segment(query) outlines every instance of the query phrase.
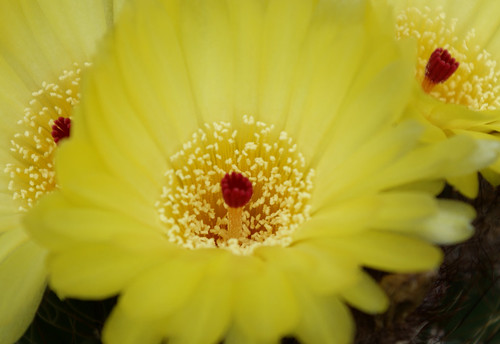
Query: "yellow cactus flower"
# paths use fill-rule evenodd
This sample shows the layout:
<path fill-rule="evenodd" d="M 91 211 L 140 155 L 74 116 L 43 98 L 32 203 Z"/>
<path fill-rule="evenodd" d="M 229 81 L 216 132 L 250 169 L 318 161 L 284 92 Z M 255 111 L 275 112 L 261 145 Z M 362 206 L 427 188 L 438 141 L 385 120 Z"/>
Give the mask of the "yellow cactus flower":
<path fill-rule="evenodd" d="M 47 261 L 51 285 L 59 296 L 98 299 L 120 294 L 119 301 L 104 327 L 104 343 L 207 343 L 272 343 L 289 334 L 306 343 L 349 343 L 355 330 L 346 303 L 369 313 L 383 312 L 387 306 L 387 297 L 362 267 L 398 272 L 418 272 L 438 267 L 442 252 L 431 243 L 451 243 L 470 237 L 473 208 L 459 202 L 435 199 L 433 186 L 443 178 L 472 172 L 491 163 L 498 156 L 499 144 L 460 136 L 429 145 L 420 143 L 421 126 L 412 120 L 398 123 L 410 97 L 415 63 L 412 46 L 395 42 L 390 21 L 375 14 L 367 2 L 295 0 L 141 0 L 125 10 L 82 86 L 83 99 L 75 114 L 72 139 L 60 147 L 55 163 L 61 188 L 39 201 L 26 218 L 26 224 L 36 241 L 50 250 Z"/>
<path fill-rule="evenodd" d="M 500 124 L 500 33 L 499 29 L 500 19 L 495 14 L 500 12 L 500 5 L 497 1 L 481 0 L 464 1 L 460 0 L 389 0 L 395 6 L 396 20 L 396 35 L 399 39 L 414 38 L 417 43 L 416 79 L 420 87 L 416 87 L 416 98 L 412 106 L 414 116 L 424 118 L 429 125 L 427 140 L 439 140 L 445 137 L 461 133 L 482 139 L 499 140 Z M 479 188 L 476 173 L 451 179 L 449 181 L 468 197 L 475 197 Z M 500 159 L 482 172 L 494 184 L 500 183 Z"/>
<path fill-rule="evenodd" d="M 56 185 L 53 157 L 58 141 L 69 134 L 69 121 L 73 108 L 79 101 L 80 74 L 90 60 L 98 40 L 113 22 L 113 15 L 122 2 L 94 0 L 88 1 L 51 0 L 26 1 L 6 0 L 0 2 L 0 111 L 2 149 L 0 155 L 4 173 L 1 175 L 0 268 L 0 343 L 11 343 L 17 340 L 27 328 L 35 313 L 46 285 L 46 270 L 44 266 L 45 251 L 32 241 L 22 227 L 21 222 L 27 211 L 45 194 L 55 189 Z"/>

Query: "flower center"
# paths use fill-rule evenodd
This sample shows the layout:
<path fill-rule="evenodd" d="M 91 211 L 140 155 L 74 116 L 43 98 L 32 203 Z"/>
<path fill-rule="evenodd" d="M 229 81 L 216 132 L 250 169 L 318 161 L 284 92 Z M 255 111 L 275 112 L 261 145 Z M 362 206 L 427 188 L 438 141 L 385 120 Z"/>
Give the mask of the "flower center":
<path fill-rule="evenodd" d="M 424 80 L 422 86 L 425 92 L 429 93 L 433 88 L 436 84 L 445 82 L 457 69 L 459 65 L 459 62 L 455 61 L 447 50 L 442 48 L 437 48 L 431 55 L 428 62 L 426 66 L 426 70 Z"/>
<path fill-rule="evenodd" d="M 40 197 L 56 188 L 55 173 L 53 164 L 54 154 L 58 142 L 62 139 L 69 136 L 70 119 L 74 106 L 79 103 L 80 98 L 79 89 L 81 69 L 75 62 L 72 70 L 65 70 L 55 83 L 43 82 L 40 90 L 32 93 L 32 97 L 24 111 L 24 117 L 18 121 L 18 132 L 12 137 L 10 150 L 12 158 L 10 162 L 5 165 L 4 172 L 8 174 L 10 179 L 8 188 L 12 193 L 20 211 L 25 211 L 32 207 Z M 85 67 L 89 66 L 86 62 Z"/>
<path fill-rule="evenodd" d="M 449 103 L 460 104 L 475 110 L 492 110 L 500 107 L 500 89 L 497 85 L 500 74 L 496 61 L 492 59 L 490 54 L 475 43 L 476 32 L 472 28 L 463 38 L 459 39 L 456 32 L 456 19 L 448 19 L 441 6 L 434 10 L 427 7 L 420 9 L 411 7 L 401 12 L 397 19 L 397 38 L 413 37 L 417 39 L 418 57 L 416 72 L 416 77 L 422 84 L 424 90 L 441 101 Z M 443 54 L 445 48 L 460 64 L 460 68 L 454 70 L 450 79 L 439 82 L 429 82 L 425 80 L 427 73 L 427 66 L 430 61 L 430 57 L 438 47 L 443 47 Z M 437 61 L 446 57 L 440 54 Z"/>
<path fill-rule="evenodd" d="M 288 246 L 292 240 L 291 235 L 299 225 L 309 218 L 309 202 L 313 186 L 314 170 L 306 168 L 305 159 L 286 132 L 277 133 L 272 125 L 254 121 L 253 117 L 245 116 L 238 126 L 225 122 L 208 124 L 194 133 L 191 140 L 183 144 L 183 148 L 170 158 L 171 167 L 166 173 L 166 182 L 159 200 L 156 204 L 160 219 L 164 226 L 165 234 L 170 241 L 189 249 L 204 248 L 222 248 L 230 250 L 236 254 L 250 254 L 256 247 L 264 245 L 275 245 Z"/>

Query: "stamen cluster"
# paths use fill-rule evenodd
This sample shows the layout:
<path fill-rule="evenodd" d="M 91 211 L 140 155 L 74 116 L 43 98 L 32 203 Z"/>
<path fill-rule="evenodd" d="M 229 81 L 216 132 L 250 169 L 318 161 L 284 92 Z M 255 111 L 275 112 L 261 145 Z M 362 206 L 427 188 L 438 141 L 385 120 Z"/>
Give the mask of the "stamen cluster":
<path fill-rule="evenodd" d="M 17 123 L 19 130 L 12 138 L 10 152 L 13 159 L 11 163 L 6 164 L 4 171 L 9 176 L 10 180 L 8 187 L 13 195 L 13 199 L 19 202 L 19 210 L 24 211 L 32 207 L 35 201 L 44 194 L 51 191 L 56 187 L 54 166 L 53 162 L 56 143 L 65 137 L 69 136 L 70 122 L 69 118 L 75 105 L 79 103 L 80 99 L 79 89 L 81 69 L 80 65 L 74 64 L 74 69 L 64 71 L 57 81 L 51 83 L 43 82 L 40 90 L 32 93 L 33 97 L 24 111 L 24 117 Z"/>
<path fill-rule="evenodd" d="M 232 123 L 222 122 L 207 124 L 192 135 L 191 140 L 183 144 L 183 148 L 170 158 L 171 169 L 166 172 L 166 182 L 160 199 L 156 204 L 160 218 L 165 226 L 165 233 L 169 240 L 186 248 L 216 247 L 229 249 L 236 254 L 250 254 L 255 247 L 262 245 L 277 245 L 286 246 L 291 243 L 291 235 L 299 225 L 309 218 L 309 202 L 313 185 L 314 170 L 306 168 L 306 162 L 296 145 L 286 132 L 275 132 L 274 127 L 245 116 L 240 126 L 234 128 Z M 232 230 L 227 214 L 232 212 L 233 220 L 238 219 L 237 232 Z"/>
<path fill-rule="evenodd" d="M 500 89 L 497 85 L 500 78 L 500 69 L 497 62 L 492 57 L 491 53 L 478 43 L 477 34 L 474 28 L 467 32 L 458 32 L 456 18 L 449 18 L 441 5 L 433 8 L 427 6 L 422 8 L 410 7 L 400 13 L 397 18 L 397 38 L 403 38 L 412 37 L 417 39 L 418 55 L 416 77 L 422 84 L 423 89 L 428 93 L 432 92 L 432 96 L 444 102 L 464 105 L 475 110 L 494 110 L 500 108 Z M 432 57 L 437 47 L 448 47 L 450 53 L 456 61 L 460 61 L 460 68 L 451 61 L 451 57 L 443 56 L 444 51 L 435 53 L 438 56 Z M 445 82 L 452 72 L 453 78 Z M 434 71 L 435 66 L 442 72 Z M 433 61 L 429 67 L 429 60 Z M 437 65 L 433 66 L 437 61 Z"/>

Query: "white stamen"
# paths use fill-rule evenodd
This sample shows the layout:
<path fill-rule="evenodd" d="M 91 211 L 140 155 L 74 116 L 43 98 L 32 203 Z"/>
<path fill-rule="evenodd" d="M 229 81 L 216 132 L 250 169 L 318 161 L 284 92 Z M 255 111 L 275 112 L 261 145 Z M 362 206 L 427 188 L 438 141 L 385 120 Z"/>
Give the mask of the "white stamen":
<path fill-rule="evenodd" d="M 295 143 L 285 132 L 275 133 L 272 126 L 261 122 L 256 122 L 252 116 L 243 116 L 243 126 L 235 128 L 229 123 L 223 122 L 207 124 L 192 135 L 192 139 L 183 145 L 183 149 L 172 155 L 171 160 L 172 169 L 166 172 L 166 183 L 157 206 L 160 220 L 165 224 L 165 232 L 170 241 L 191 249 L 211 247 L 228 249 L 237 254 L 250 254 L 256 247 L 264 245 L 277 245 L 286 246 L 291 243 L 291 235 L 299 225 L 309 218 L 309 208 L 308 204 L 313 186 L 314 171 L 305 169 L 306 164 Z M 220 182 L 225 174 L 233 171 L 241 173 L 252 181 L 254 192 L 251 200 L 241 211 L 243 235 L 228 235 L 228 208 L 221 195 Z M 196 168 L 184 168 L 195 164 Z"/>
<path fill-rule="evenodd" d="M 24 110 L 24 117 L 16 123 L 20 126 L 19 132 L 13 135 L 10 150 L 13 158 L 11 163 L 6 164 L 4 171 L 11 179 L 7 188 L 12 192 L 13 199 L 17 201 L 19 211 L 25 211 L 32 207 L 39 198 L 56 187 L 55 176 L 53 161 L 56 144 L 51 134 L 51 127 L 56 119 L 61 115 L 67 117 L 71 115 L 73 108 L 80 100 L 79 86 L 81 70 L 75 62 L 73 70 L 63 72 L 56 83 L 43 82 L 41 89 L 32 93 L 33 98 L 28 102 L 28 106 Z"/>

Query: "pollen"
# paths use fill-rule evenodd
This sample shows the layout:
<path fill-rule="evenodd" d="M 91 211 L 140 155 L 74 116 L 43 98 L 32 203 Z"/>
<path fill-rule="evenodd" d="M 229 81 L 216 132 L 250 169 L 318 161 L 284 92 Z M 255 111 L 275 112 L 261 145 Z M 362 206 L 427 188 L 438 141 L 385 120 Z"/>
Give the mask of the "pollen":
<path fill-rule="evenodd" d="M 209 248 L 217 248 L 226 249 L 240 255 L 251 254 L 256 247 L 265 245 L 270 246 L 288 246 L 297 227 L 309 218 L 310 208 L 309 202 L 313 186 L 314 170 L 307 167 L 305 159 L 290 136 L 285 132 L 276 130 L 273 125 L 257 121 L 249 116 L 245 116 L 238 126 L 227 122 L 208 123 L 194 133 L 189 141 L 184 143 L 183 148 L 170 157 L 170 169 L 165 172 L 165 185 L 156 206 L 168 240 L 188 249 Z M 239 221 L 237 234 L 231 228 L 235 215 Z M 229 201 L 224 197 L 224 192 L 228 193 Z"/>
<path fill-rule="evenodd" d="M 88 67 L 87 63 L 82 67 L 75 63 L 72 69 L 63 71 L 56 82 L 43 82 L 39 90 L 32 93 L 32 97 L 24 110 L 24 115 L 17 123 L 18 131 L 13 136 L 10 142 L 10 154 L 12 158 L 10 163 L 6 164 L 4 171 L 10 178 L 8 189 L 12 192 L 13 198 L 17 203 L 20 211 L 25 211 L 31 208 L 40 197 L 56 188 L 55 172 L 53 163 L 55 150 L 60 139 L 69 136 L 70 119 L 74 106 L 80 102 L 79 85 L 82 68 Z"/>
<path fill-rule="evenodd" d="M 411 7 L 401 12 L 397 18 L 397 38 L 413 37 L 417 40 L 418 54 L 416 77 L 426 91 L 436 98 L 444 102 L 464 105 L 474 110 L 493 110 L 500 107 L 500 87 L 499 82 L 500 72 L 496 62 L 486 50 L 482 49 L 476 42 L 476 32 L 473 27 L 463 36 L 457 34 L 457 18 L 448 18 L 441 7 L 434 10 L 428 7 L 420 9 Z M 438 47 L 448 51 L 455 60 L 460 62 L 460 68 L 456 69 L 448 79 L 441 82 L 426 86 L 429 83 L 425 80 L 429 58 Z"/>

